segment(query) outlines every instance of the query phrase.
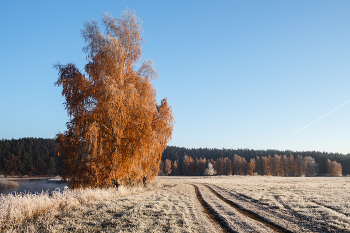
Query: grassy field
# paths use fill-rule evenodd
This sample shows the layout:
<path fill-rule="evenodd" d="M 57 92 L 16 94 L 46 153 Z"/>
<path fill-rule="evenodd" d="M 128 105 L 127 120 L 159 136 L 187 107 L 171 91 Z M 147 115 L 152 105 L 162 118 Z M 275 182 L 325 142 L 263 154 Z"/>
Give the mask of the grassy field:
<path fill-rule="evenodd" d="M 66 190 L 57 193 L 51 197 L 47 194 L 43 193 L 39 195 L 28 194 L 24 195 L 9 195 L 0 197 L 0 224 L 2 232 L 350 232 L 350 177 L 292 177 L 294 178 L 250 176 L 229 176 L 227 177 L 157 177 L 147 188 L 142 187 L 75 191 Z"/>

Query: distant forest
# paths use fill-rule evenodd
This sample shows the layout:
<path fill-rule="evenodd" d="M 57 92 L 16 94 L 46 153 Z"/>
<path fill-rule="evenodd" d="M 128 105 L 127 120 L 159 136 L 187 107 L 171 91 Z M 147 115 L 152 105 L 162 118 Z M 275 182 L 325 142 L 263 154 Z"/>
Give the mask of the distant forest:
<path fill-rule="evenodd" d="M 206 148 L 192 149 L 183 148 L 183 147 L 168 146 L 163 153 L 162 157 L 162 161 L 169 160 L 175 161 L 178 160 L 181 164 L 185 156 L 190 157 L 194 160 L 204 158 L 208 160 L 211 159 L 216 161 L 222 158 L 227 158 L 234 162 L 234 156 L 237 155 L 243 157 L 248 163 L 251 159 L 255 159 L 258 155 L 260 158 L 269 156 L 279 155 L 281 156 L 286 155 L 289 157 L 292 155 L 295 159 L 299 155 L 303 157 L 307 157 L 308 156 L 314 158 L 316 163 L 319 165 L 319 175 L 325 175 L 327 172 L 327 159 L 340 163 L 342 167 L 342 171 L 343 175 L 350 174 L 350 154 L 345 155 L 343 154 L 312 151 L 308 151 L 298 152 L 286 150 L 287 151 L 271 150 L 264 150 L 242 149 L 210 149 Z"/>
<path fill-rule="evenodd" d="M 11 175 L 25 175 L 34 176 L 53 175 L 57 175 L 61 173 L 63 166 L 62 157 L 58 155 L 57 151 L 54 149 L 55 141 L 54 139 L 30 138 L 24 138 L 20 139 L 4 140 L 3 138 L 0 142 L 0 174 Z"/>
<path fill-rule="evenodd" d="M 21 139 L 13 139 L 9 140 L 3 139 L 0 142 L 0 174 L 9 175 L 26 175 L 33 176 L 60 175 L 63 169 L 62 154 L 55 150 L 55 139 L 29 138 L 23 138 Z M 343 175 L 350 174 L 350 154 L 344 155 L 345 154 L 310 151 L 297 152 L 293 151 L 263 150 L 237 149 L 210 149 L 206 148 L 192 149 L 183 148 L 183 147 L 168 146 L 163 153 L 162 160 L 165 164 L 166 160 L 178 161 L 179 164 L 183 162 L 185 157 L 190 157 L 194 160 L 198 159 L 217 160 L 226 158 L 234 161 L 235 155 L 240 156 L 248 162 L 258 156 L 259 158 L 277 155 L 283 156 L 284 155 L 298 157 L 298 156 L 308 157 L 312 157 L 319 166 L 319 175 L 323 175 L 327 173 L 327 159 L 340 163 L 342 167 L 342 171 Z"/>

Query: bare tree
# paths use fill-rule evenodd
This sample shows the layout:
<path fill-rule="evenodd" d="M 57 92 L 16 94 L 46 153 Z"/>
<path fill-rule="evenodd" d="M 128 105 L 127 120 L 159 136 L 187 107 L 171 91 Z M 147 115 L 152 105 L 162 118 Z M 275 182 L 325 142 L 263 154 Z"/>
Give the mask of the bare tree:
<path fill-rule="evenodd" d="M 319 166 L 315 161 L 315 159 L 309 156 L 306 156 L 304 159 L 304 160 L 307 165 L 306 172 L 306 176 L 316 176 L 319 170 Z"/>
<path fill-rule="evenodd" d="M 298 165 L 299 171 L 299 175 L 303 177 L 306 176 L 307 168 L 307 161 L 301 156 L 303 155 L 297 155 L 296 161 Z"/>

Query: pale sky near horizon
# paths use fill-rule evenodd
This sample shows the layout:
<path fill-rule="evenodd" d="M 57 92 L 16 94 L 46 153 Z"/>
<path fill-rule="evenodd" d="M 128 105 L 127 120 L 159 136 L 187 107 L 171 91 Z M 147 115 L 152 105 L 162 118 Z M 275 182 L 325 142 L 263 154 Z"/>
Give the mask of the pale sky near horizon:
<path fill-rule="evenodd" d="M 54 138 L 56 134 L 65 130 L 68 118 L 63 105 L 64 99 L 61 95 L 61 87 L 53 86 L 59 75 L 52 65 L 58 62 L 63 64 L 74 62 L 82 71 L 86 60 L 82 49 L 85 44 L 80 34 L 84 21 L 92 19 L 99 21 L 106 11 L 117 19 L 126 8 L 132 9 L 142 21 L 143 35 L 146 41 L 143 52 L 142 60 L 153 59 L 160 78 L 154 81 L 158 101 L 165 97 L 173 107 L 176 123 L 170 145 L 191 148 L 227 148 L 272 149 L 302 151 L 310 150 L 345 153 L 350 153 L 350 101 L 350 1 L 209 1 L 64 1 L 2 1 L 0 9 L 0 99 L 0 139 L 31 137 Z"/>

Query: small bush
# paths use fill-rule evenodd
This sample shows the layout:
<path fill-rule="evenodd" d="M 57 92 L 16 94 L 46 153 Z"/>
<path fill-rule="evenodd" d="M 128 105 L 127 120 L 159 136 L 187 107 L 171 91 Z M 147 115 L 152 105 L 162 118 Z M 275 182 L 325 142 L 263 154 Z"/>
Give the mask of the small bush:
<path fill-rule="evenodd" d="M 19 187 L 19 186 L 18 182 L 11 181 L 7 180 L 4 180 L 0 181 L 0 190 L 11 188 L 15 188 Z"/>

